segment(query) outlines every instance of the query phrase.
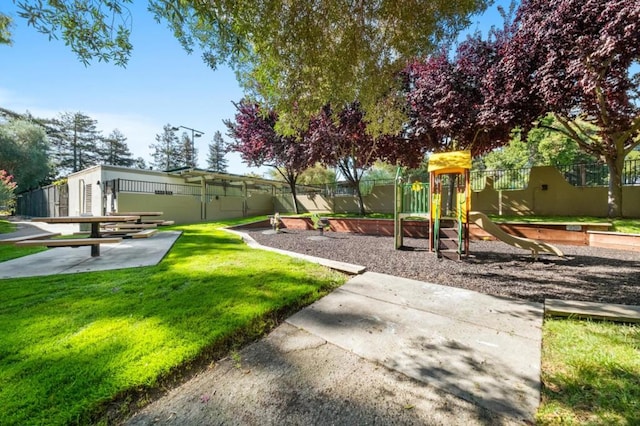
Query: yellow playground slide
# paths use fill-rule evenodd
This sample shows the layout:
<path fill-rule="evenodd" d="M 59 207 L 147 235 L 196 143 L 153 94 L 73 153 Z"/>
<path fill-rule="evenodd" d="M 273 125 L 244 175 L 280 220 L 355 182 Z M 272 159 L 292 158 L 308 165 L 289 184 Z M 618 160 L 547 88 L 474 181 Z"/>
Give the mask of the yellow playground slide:
<path fill-rule="evenodd" d="M 516 236 L 509 234 L 504 231 L 488 218 L 484 213 L 473 211 L 469 213 L 469 220 L 498 239 L 513 246 L 526 250 L 531 250 L 532 255 L 536 260 L 539 252 L 547 252 L 562 257 L 564 256 L 562 251 L 553 245 L 543 242 L 531 239 Z"/>

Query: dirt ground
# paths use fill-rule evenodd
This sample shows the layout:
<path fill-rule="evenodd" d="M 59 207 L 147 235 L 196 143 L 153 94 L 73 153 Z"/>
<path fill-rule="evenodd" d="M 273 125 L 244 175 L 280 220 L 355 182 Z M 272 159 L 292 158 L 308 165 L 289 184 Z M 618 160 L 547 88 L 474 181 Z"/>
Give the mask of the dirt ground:
<path fill-rule="evenodd" d="M 318 231 L 303 231 L 286 229 L 277 234 L 258 230 L 244 230 L 262 245 L 365 266 L 368 270 L 422 281 L 468 289 L 493 295 L 543 302 L 546 298 L 640 305 L 640 254 L 636 252 L 607 249 L 585 246 L 557 246 L 566 254 L 563 258 L 543 253 L 536 262 L 529 252 L 498 241 L 471 241 L 469 257 L 462 261 L 440 260 L 427 251 L 427 240 L 405 238 L 404 243 L 409 249 L 395 251 L 393 238 L 345 233 L 325 232 L 325 238 L 318 238 Z"/>

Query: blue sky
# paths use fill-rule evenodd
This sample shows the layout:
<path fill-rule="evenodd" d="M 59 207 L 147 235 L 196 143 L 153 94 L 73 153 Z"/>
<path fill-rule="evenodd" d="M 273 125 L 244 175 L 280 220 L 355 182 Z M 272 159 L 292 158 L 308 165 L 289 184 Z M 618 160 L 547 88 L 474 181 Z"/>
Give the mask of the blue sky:
<path fill-rule="evenodd" d="M 13 1 L 3 0 L 0 10 L 14 17 L 13 46 L 0 45 L 0 106 L 21 113 L 28 111 L 39 117 L 53 118 L 64 112 L 81 112 L 98 121 L 98 127 L 106 135 L 117 128 L 127 137 L 127 143 L 134 156 L 150 160 L 150 146 L 165 124 L 190 127 L 205 132 L 201 138 L 196 138 L 200 167 L 206 167 L 207 147 L 217 130 L 228 140 L 222 119 L 233 119 L 236 111 L 232 103 L 239 101 L 243 95 L 232 71 L 223 66 L 214 71 L 208 68 L 197 53 L 190 55 L 185 52 L 164 23 L 158 24 L 146 10 L 146 2 L 138 1 L 131 5 L 133 53 L 126 68 L 97 62 L 85 67 L 61 40 L 51 40 L 27 26 L 25 20 L 18 17 Z M 484 29 L 502 22 L 494 7 L 482 16 L 476 17 L 470 29 Z M 247 168 L 236 154 L 228 154 L 229 172 L 241 174 L 249 172 L 265 173 L 267 169 Z M 499 0 L 496 4 L 509 5 L 509 0 Z"/>

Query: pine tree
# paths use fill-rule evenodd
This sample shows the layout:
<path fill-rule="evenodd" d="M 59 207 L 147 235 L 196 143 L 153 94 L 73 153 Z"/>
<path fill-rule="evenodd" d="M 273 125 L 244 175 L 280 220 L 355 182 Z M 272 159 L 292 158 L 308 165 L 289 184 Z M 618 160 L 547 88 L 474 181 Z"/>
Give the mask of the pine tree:
<path fill-rule="evenodd" d="M 176 135 L 170 124 L 168 124 L 163 127 L 163 133 L 156 135 L 155 139 L 157 143 L 149 145 L 149 148 L 153 150 L 151 155 L 152 159 L 151 166 L 160 170 L 171 170 L 183 166 L 178 137 Z"/>
<path fill-rule="evenodd" d="M 134 161 L 133 167 L 140 169 L 147 169 L 147 166 L 145 161 L 144 158 L 140 157 L 137 157 Z"/>
<path fill-rule="evenodd" d="M 225 157 L 226 153 L 226 145 L 224 140 L 220 132 L 216 131 L 213 137 L 212 143 L 209 144 L 209 151 L 207 161 L 208 168 L 214 172 L 225 173 L 227 172 L 228 162 Z"/>
<path fill-rule="evenodd" d="M 183 132 L 180 138 L 180 142 L 178 146 L 178 155 L 179 159 L 177 162 L 180 167 L 190 167 L 195 168 L 197 165 L 197 149 L 195 149 L 194 141 L 190 138 L 186 132 Z"/>
<path fill-rule="evenodd" d="M 126 143 L 127 138 L 117 129 L 115 129 L 106 137 L 102 138 L 100 150 L 101 163 L 111 165 L 130 167 L 134 164 L 134 160 L 130 151 Z"/>
<path fill-rule="evenodd" d="M 100 158 L 98 145 L 101 139 L 101 135 L 97 128 L 97 121 L 87 116 L 80 112 L 72 113 L 67 112 L 60 115 L 59 119 L 53 121 L 52 125 L 54 129 L 49 135 L 51 142 L 53 160 L 59 174 L 65 174 L 78 171 L 94 165 L 98 164 Z"/>

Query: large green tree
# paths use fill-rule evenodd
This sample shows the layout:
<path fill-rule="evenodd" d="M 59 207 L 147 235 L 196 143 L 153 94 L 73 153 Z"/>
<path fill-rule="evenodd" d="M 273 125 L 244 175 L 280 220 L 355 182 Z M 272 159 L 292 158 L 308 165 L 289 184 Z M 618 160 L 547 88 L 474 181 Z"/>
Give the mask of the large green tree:
<path fill-rule="evenodd" d="M 35 188 L 47 182 L 51 173 L 51 165 L 49 160 L 47 139 L 44 130 L 41 126 L 24 119 L 14 119 L 0 125 L 0 169 L 5 170 L 13 176 L 20 192 Z"/>
<path fill-rule="evenodd" d="M 110 165 L 130 167 L 135 163 L 126 141 L 127 139 L 118 129 L 114 129 L 108 136 L 102 138 L 99 151 L 100 163 Z"/>
<path fill-rule="evenodd" d="M 52 120 L 50 125 L 52 129 L 49 133 L 52 151 L 52 156 L 57 174 L 61 176 L 78 171 L 97 164 L 99 160 L 99 148 L 102 138 L 101 132 L 97 130 L 97 121 L 80 112 L 71 113 L 67 112 L 60 114 L 58 119 Z"/>
<path fill-rule="evenodd" d="M 508 144 L 481 157 L 482 167 L 489 170 L 500 170 L 528 168 L 534 166 L 566 166 L 595 163 L 597 158 L 587 155 L 574 140 L 562 134 L 549 129 L 549 127 L 559 125 L 551 113 L 540 120 L 538 126 L 529 131 L 523 141 L 522 132 L 514 132 L 513 137 Z M 591 132 L 595 135 L 595 127 Z M 587 124 L 581 123 L 586 128 Z"/>
<path fill-rule="evenodd" d="M 166 124 L 163 128 L 163 133 L 155 136 L 156 143 L 150 145 L 152 159 L 151 166 L 161 170 L 169 170 L 184 166 L 182 160 L 181 149 L 179 140 L 170 124 Z"/>
<path fill-rule="evenodd" d="M 392 93 L 393 77 L 411 57 L 427 55 L 441 41 L 450 39 L 461 29 L 467 26 L 471 15 L 483 11 L 491 0 L 360 0 L 356 1 L 334 0 L 313 1 L 251 0 L 149 0 L 149 6 L 158 19 L 167 21 L 178 39 L 188 51 L 201 47 L 206 62 L 213 68 L 225 62 L 236 71 L 241 83 L 276 110 L 285 122 L 309 124 L 307 120 L 325 104 L 344 105 L 357 99 L 367 113 L 372 129 L 400 124 L 394 102 L 380 104 L 381 100 Z M 128 34 L 135 22 L 126 6 L 132 0 L 64 0 L 44 2 L 37 0 L 19 1 L 20 15 L 38 30 L 52 37 L 61 37 L 85 63 L 94 58 L 124 64 L 132 52 Z"/>
<path fill-rule="evenodd" d="M 207 167 L 208 165 L 209 170 L 222 173 L 226 173 L 227 171 L 228 162 L 225 156 L 227 152 L 227 148 L 224 140 L 221 133 L 217 130 L 214 134 L 212 142 L 208 146 Z"/>
<path fill-rule="evenodd" d="M 20 1 L 12 0 L 17 4 L 19 11 L 19 16 L 26 19 L 28 24 L 51 39 L 62 38 L 83 63 L 87 64 L 94 58 L 106 62 L 113 61 L 121 66 L 126 64 L 132 50 L 132 46 L 129 40 L 132 18 L 127 6 L 133 0 L 26 0 Z M 12 44 L 12 18 L 0 11 L 0 44 Z"/>
<path fill-rule="evenodd" d="M 198 151 L 195 147 L 194 141 L 188 134 L 187 132 L 183 132 L 179 138 L 179 142 L 177 147 L 177 151 L 176 164 L 182 167 L 189 167 L 193 168 L 197 167 L 197 153 Z M 195 139 L 197 134 L 194 134 L 194 139 Z"/>

